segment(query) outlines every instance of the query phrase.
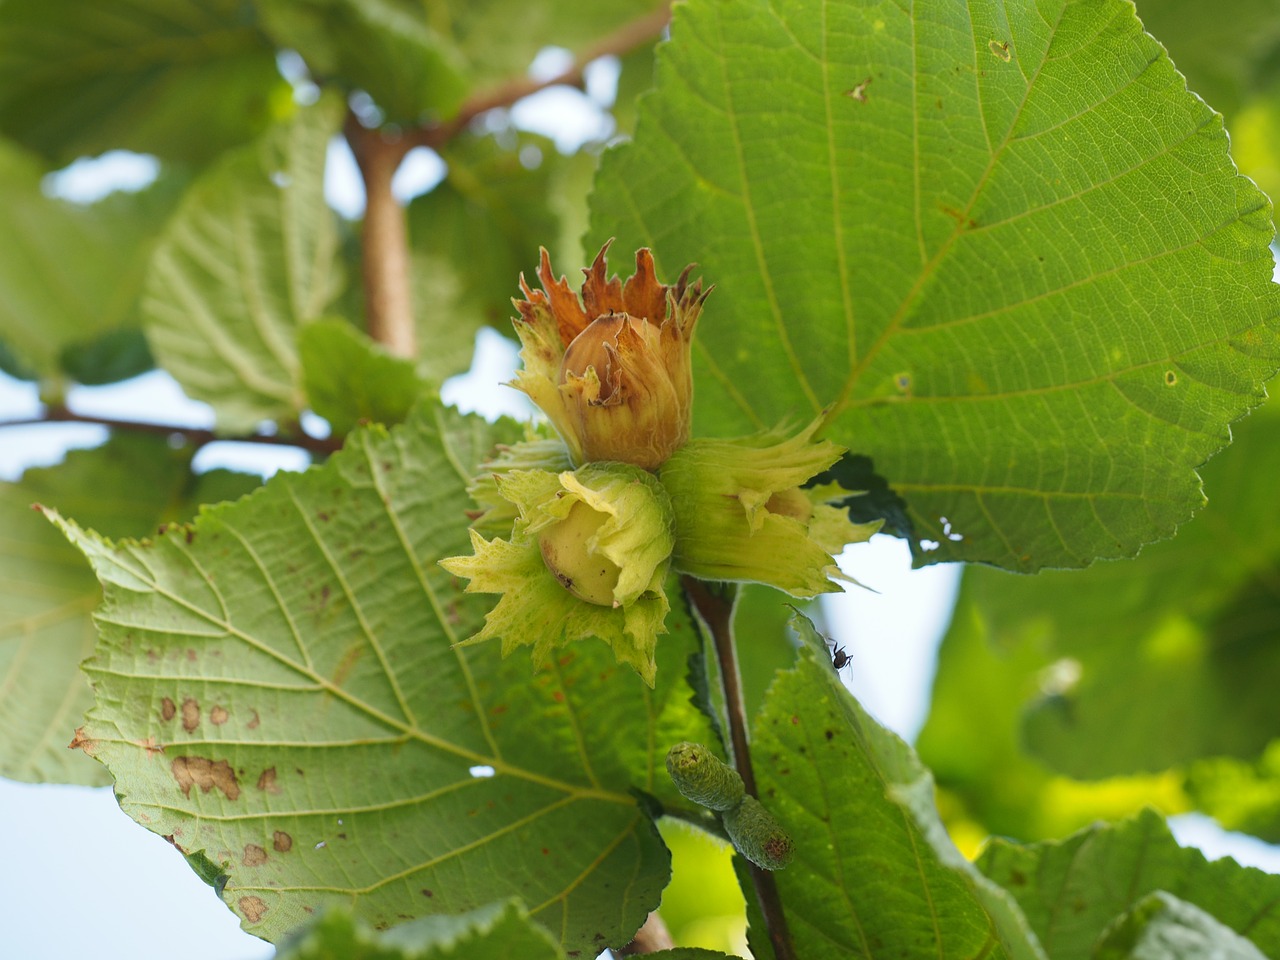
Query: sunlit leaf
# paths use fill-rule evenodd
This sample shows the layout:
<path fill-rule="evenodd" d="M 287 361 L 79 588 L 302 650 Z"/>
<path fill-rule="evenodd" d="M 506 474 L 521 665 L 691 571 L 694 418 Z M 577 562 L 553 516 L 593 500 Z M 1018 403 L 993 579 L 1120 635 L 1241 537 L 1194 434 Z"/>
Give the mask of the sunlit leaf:
<path fill-rule="evenodd" d="M 693 0 L 676 8 L 671 42 L 659 50 L 656 93 L 642 101 L 634 142 L 605 156 L 593 196 L 593 239 L 617 235 L 622 249 L 653 245 L 667 275 L 694 261 L 717 288 L 698 331 L 695 430 L 731 434 L 827 411 L 828 435 L 873 459 L 877 471 L 907 500 L 917 534 L 938 544 L 929 558 L 981 560 L 1024 571 L 1132 554 L 1142 543 L 1167 536 L 1201 503 L 1195 468 L 1228 441 L 1227 424 L 1257 402 L 1277 356 L 1268 202 L 1232 166 L 1220 120 L 1194 95 L 1125 2 L 1006 4 L 1001 1 L 837 4 Z"/>
<path fill-rule="evenodd" d="M 1271 843 L 1280 843 L 1280 740 L 1272 742 L 1259 760 L 1253 763 L 1226 757 L 1214 758 L 1191 764 L 1186 775 L 1187 790 L 1197 809 L 1211 816 L 1227 829 L 1247 832 Z"/>
<path fill-rule="evenodd" d="M 453 646 L 476 629 L 488 605 L 436 564 L 468 548 L 466 481 L 495 442 L 519 437 L 516 424 L 495 427 L 429 405 L 400 428 L 358 431 L 328 463 L 303 474 L 278 474 L 256 496 L 204 513 L 190 526 L 149 541 L 112 543 L 68 523 L 64 529 L 90 558 L 105 589 L 100 642 L 88 670 L 98 696 L 80 744 L 112 769 L 125 811 L 199 862 L 210 861 L 222 870 L 221 894 L 250 932 L 275 940 L 314 911 L 342 902 L 377 927 L 428 914 L 474 909 L 498 897 L 519 896 L 568 950 L 625 944 L 657 902 L 669 870 L 667 853 L 633 789 L 678 803 L 663 766 L 667 745 L 708 735 L 680 680 L 693 639 L 688 623 L 674 616 L 658 649 L 658 687 L 652 691 L 598 643 L 577 644 L 546 670 L 535 673 L 523 655 L 503 660 L 496 645 Z"/>

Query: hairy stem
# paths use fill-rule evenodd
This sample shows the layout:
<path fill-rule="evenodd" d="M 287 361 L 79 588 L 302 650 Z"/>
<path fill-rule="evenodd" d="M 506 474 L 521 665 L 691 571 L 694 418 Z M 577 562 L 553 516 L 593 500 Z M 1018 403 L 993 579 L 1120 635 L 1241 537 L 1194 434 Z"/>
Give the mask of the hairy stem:
<path fill-rule="evenodd" d="M 366 204 L 362 238 L 362 269 L 367 330 L 371 338 L 397 356 L 411 359 L 417 356 L 417 341 L 412 309 L 407 225 L 405 211 L 392 193 L 392 178 L 412 144 L 402 138 L 390 138 L 360 125 L 353 115 L 349 115 L 344 130 L 357 162 L 365 188 Z"/>
<path fill-rule="evenodd" d="M 78 414 L 62 406 L 49 406 L 43 416 L 26 419 L 0 421 L 0 429 L 54 423 L 79 423 L 103 426 L 111 429 L 164 436 L 177 436 L 198 448 L 214 442 L 243 442 L 296 447 L 318 455 L 329 455 L 342 447 L 342 438 L 316 438 L 304 434 L 254 435 L 225 436 L 216 434 L 210 430 L 167 424 L 126 420 Z"/>
<path fill-rule="evenodd" d="M 713 640 L 723 690 L 734 765 L 743 780 L 747 793 L 758 796 L 751 758 L 746 712 L 732 628 L 733 601 L 716 594 L 706 583 L 685 575 L 682 584 L 692 606 L 705 625 Z M 756 894 L 776 960 L 796 960 L 781 900 L 773 874 L 752 864 L 748 864 Z"/>

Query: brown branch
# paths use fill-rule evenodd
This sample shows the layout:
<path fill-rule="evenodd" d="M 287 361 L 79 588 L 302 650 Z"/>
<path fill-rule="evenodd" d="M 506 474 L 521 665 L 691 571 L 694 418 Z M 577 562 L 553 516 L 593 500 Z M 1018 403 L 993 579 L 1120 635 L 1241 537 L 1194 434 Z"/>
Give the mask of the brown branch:
<path fill-rule="evenodd" d="M 659 951 L 673 949 L 676 945 L 665 923 L 655 910 L 649 914 L 644 924 L 636 934 L 631 943 L 619 950 L 614 950 L 615 956 L 631 956 L 655 953 Z"/>
<path fill-rule="evenodd" d="M 357 162 L 365 188 L 366 203 L 362 234 L 362 270 L 367 331 L 372 339 L 386 347 L 393 355 L 411 359 L 417 356 L 417 342 L 411 299 L 408 235 L 405 211 L 392 193 L 392 178 L 412 144 L 404 137 L 391 137 L 362 126 L 353 114 L 349 114 L 343 129 Z"/>
<path fill-rule="evenodd" d="M 602 56 L 624 53 L 659 36 L 671 17 L 667 4 L 625 25 L 583 51 L 568 70 L 547 80 L 517 78 L 469 98 L 451 120 L 403 131 L 377 130 L 364 127 L 351 112 L 343 129 L 358 164 L 365 189 L 366 205 L 363 227 L 362 264 L 367 329 L 370 336 L 396 356 L 416 358 L 418 347 L 412 309 L 409 248 L 405 212 L 391 192 L 392 178 L 408 151 L 417 145 L 439 149 L 484 111 L 512 104 L 526 96 L 552 86 L 564 84 L 582 85 L 586 65 Z"/>
<path fill-rule="evenodd" d="M 406 133 L 411 146 L 423 146 L 438 149 L 455 136 L 479 115 L 489 110 L 510 106 L 519 100 L 553 86 L 564 85 L 583 87 L 586 65 L 604 56 L 621 55 L 659 38 L 670 20 L 670 4 L 665 5 L 626 24 L 582 51 L 568 69 L 546 80 L 537 80 L 527 77 L 515 78 L 467 99 L 454 117 L 441 123 L 428 125 Z"/>
<path fill-rule="evenodd" d="M 747 793 L 758 796 L 750 752 L 746 710 L 732 629 L 733 603 L 714 593 L 705 583 L 690 576 L 683 576 L 681 582 L 694 610 L 702 620 L 713 639 L 724 696 L 734 765 L 743 780 Z M 796 960 L 783 907 L 774 876 L 771 872 L 748 863 L 757 898 L 776 960 Z"/>
<path fill-rule="evenodd" d="M 318 455 L 328 455 L 342 448 L 342 437 L 316 438 L 304 434 L 288 435 L 243 435 L 229 436 L 219 435 L 209 430 L 184 426 L 116 419 L 75 413 L 64 407 L 50 406 L 42 417 L 0 421 L 0 428 L 40 425 L 55 423 L 79 423 L 102 426 L 110 429 L 163 436 L 178 436 L 197 447 L 219 442 L 241 442 L 296 447 Z"/>

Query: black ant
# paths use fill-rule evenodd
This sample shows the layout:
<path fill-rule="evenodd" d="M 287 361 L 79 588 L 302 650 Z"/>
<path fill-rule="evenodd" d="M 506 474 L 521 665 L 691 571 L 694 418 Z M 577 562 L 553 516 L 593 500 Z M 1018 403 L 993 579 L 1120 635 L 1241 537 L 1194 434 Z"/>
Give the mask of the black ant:
<path fill-rule="evenodd" d="M 846 650 L 835 641 L 829 638 L 824 638 L 826 643 L 831 649 L 831 657 L 833 666 L 837 672 L 841 671 L 851 661 L 851 657 Z"/>

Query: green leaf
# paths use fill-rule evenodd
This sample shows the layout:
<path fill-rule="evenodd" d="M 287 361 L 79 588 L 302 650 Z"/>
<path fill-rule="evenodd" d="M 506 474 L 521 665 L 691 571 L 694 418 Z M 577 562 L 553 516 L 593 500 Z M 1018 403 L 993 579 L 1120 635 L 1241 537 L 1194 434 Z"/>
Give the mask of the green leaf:
<path fill-rule="evenodd" d="M 169 178 L 140 193 L 116 193 L 88 206 L 45 197 L 40 187 L 45 168 L 33 157 L 9 143 L 0 140 L 0 220 L 21 242 L 0 244 L 0 334 L 13 356 L 4 369 L 16 363 L 22 373 L 33 378 L 71 377 L 83 383 L 105 383 L 135 375 L 150 366 L 150 359 L 139 333 L 139 302 L 146 265 L 160 230 L 178 200 L 177 183 Z"/>
<path fill-rule="evenodd" d="M 1166 536 L 1202 502 L 1194 469 L 1228 441 L 1227 424 L 1257 403 L 1277 356 L 1268 201 L 1232 167 L 1219 118 L 1194 96 L 1123 0 L 1007 5 L 997 0 L 900 4 L 693 0 L 676 8 L 671 41 L 659 50 L 656 93 L 642 101 L 635 140 L 604 157 L 593 198 L 593 238 L 619 236 L 619 250 L 652 245 L 667 276 L 694 260 L 716 288 L 698 333 L 696 431 L 735 434 L 828 410 L 826 435 L 873 459 L 877 471 L 907 500 L 917 535 L 938 542 L 928 560 L 979 560 L 1025 571 L 1133 554 L 1142 543 Z"/>
<path fill-rule="evenodd" d="M 188 395 L 214 405 L 220 429 L 230 432 L 249 432 L 263 420 L 298 416 L 304 404 L 295 339 L 298 327 L 321 316 L 341 285 L 334 218 L 322 199 L 326 143 L 339 127 L 343 106 L 335 99 L 325 99 L 287 124 L 272 129 L 258 142 L 233 152 L 201 176 L 188 191 L 151 259 L 143 306 L 149 340 L 159 363 L 178 380 Z"/>
<path fill-rule="evenodd" d="M 106 592 L 98 618 L 102 636 L 88 671 L 97 692 L 82 744 L 111 768 L 126 812 L 188 853 L 203 851 L 229 875 L 222 896 L 255 935 L 277 940 L 313 911 L 341 902 L 376 927 L 427 914 L 467 910 L 513 894 L 572 951 L 626 943 L 657 902 L 668 877 L 668 855 L 633 790 L 682 806 L 664 771 L 664 752 L 671 742 L 707 737 L 706 723 L 688 702 L 680 674 L 695 639 L 687 620 L 673 617 L 658 649 L 658 686 L 651 691 L 600 642 L 579 643 L 537 674 L 524 656 L 501 659 L 497 645 L 454 646 L 478 628 L 487 606 L 436 564 L 468 547 L 466 482 L 495 442 L 513 442 L 521 431 L 426 405 L 402 427 L 359 431 L 326 464 L 299 475 L 277 474 L 256 496 L 202 513 L 190 527 L 150 541 L 110 543 L 67 522 L 63 529 L 90 558 Z"/>
<path fill-rule="evenodd" d="M 460 56 L 431 28 L 423 5 L 403 0 L 256 0 L 266 28 L 278 45 L 299 52 L 312 74 L 322 81 L 342 80 L 348 88 L 362 89 L 377 102 L 390 122 L 405 125 L 453 116 L 468 91 Z"/>
<path fill-rule="evenodd" d="M 311 409 L 328 421 L 336 434 L 345 435 L 361 420 L 391 424 L 402 422 L 427 387 L 416 375 L 413 362 L 392 356 L 344 320 L 332 319 L 308 324 L 298 331 L 298 347 L 303 383 Z"/>
<path fill-rule="evenodd" d="M 517 957 L 526 960 L 563 960 L 564 955 L 555 939 L 542 927 L 530 919 L 524 908 L 516 902 L 490 904 L 464 914 L 425 917 L 379 933 L 343 909 L 331 910 L 308 924 L 282 944 L 277 956 L 278 960 L 442 960 L 465 957 L 469 960 L 504 960 Z"/>
<path fill-rule="evenodd" d="M 1222 112 L 1232 139 L 1232 156 L 1237 166 L 1273 198 L 1280 192 L 1280 72 L 1280 17 L 1272 0 L 1235 0 L 1226 16 L 1213 5 L 1189 0 L 1137 0 L 1138 13 L 1149 31 L 1167 47 L 1179 70 L 1186 75 L 1189 88 L 1204 97 L 1213 108 Z"/>
<path fill-rule="evenodd" d="M 967 570 L 964 591 L 989 642 L 1002 651 L 1031 642 L 1042 658 L 1060 664 L 1055 675 L 1043 677 L 1043 689 L 1023 691 L 1031 702 L 1023 734 L 1031 750 L 1058 770 L 1082 778 L 1158 770 L 1214 754 L 1255 758 L 1275 734 L 1275 679 L 1280 665 L 1275 626 L 1280 610 L 1272 585 L 1280 544 L 1280 504 L 1268 479 L 1280 471 L 1280 412 L 1267 408 L 1238 425 L 1232 449 L 1204 469 L 1210 505 L 1172 541 L 1150 546 L 1136 560 L 1098 565 L 1084 572 L 1046 572 L 1029 579 L 985 569 Z"/>
<path fill-rule="evenodd" d="M 1142 900 L 1107 932 L 1091 953 L 1095 960 L 1201 960 L 1212 957 L 1216 960 L 1266 960 L 1251 942 L 1235 933 L 1198 908 L 1164 892 L 1155 892 Z"/>
<path fill-rule="evenodd" d="M 798 665 L 779 674 L 753 727 L 753 759 L 761 800 L 789 831 L 796 846 L 792 865 L 774 874 L 798 957 L 812 958 L 861 956 L 1002 957 L 1044 958 L 1012 900 L 973 869 L 951 844 L 933 806 L 933 781 L 910 747 L 870 718 L 847 691 L 832 668 L 825 643 L 805 618 L 792 620 L 803 642 Z"/>
<path fill-rule="evenodd" d="M 1213 108 L 1225 114 L 1230 129 L 1232 117 L 1257 90 L 1268 70 L 1267 61 L 1280 47 L 1280 18 L 1273 0 L 1234 0 L 1227 16 L 1213 5 L 1193 0 L 1136 0 L 1139 15 L 1146 27 L 1166 48 L 1193 91 L 1204 97 Z"/>
<path fill-rule="evenodd" d="M 463 914 L 426 917 L 377 932 L 344 909 L 330 910 L 309 923 L 281 945 L 277 960 L 461 960 L 565 960 L 566 955 L 552 936 L 534 920 L 518 902 L 504 902 L 481 907 Z M 662 960 L 718 960 L 729 955 L 710 950 L 676 949 L 649 954 Z"/>
<path fill-rule="evenodd" d="M 92 653 L 96 634 L 89 615 L 100 599 L 99 586 L 81 556 L 31 508 L 36 503 L 73 512 L 112 536 L 149 533 L 166 520 L 190 514 L 206 494 L 215 492 L 238 496 L 255 486 L 258 480 L 221 471 L 211 480 L 202 477 L 193 483 L 188 470 L 190 451 L 173 451 L 163 438 L 118 434 L 100 448 L 69 453 L 64 463 L 54 467 L 28 470 L 19 482 L 0 484 L 0 730 L 0 776 L 24 781 L 99 784 L 110 782 L 103 769 L 66 748 L 93 698 L 78 665 Z"/>
<path fill-rule="evenodd" d="M 414 304 L 422 355 L 420 372 L 439 381 L 470 367 L 476 331 L 487 324 L 511 335 L 512 297 L 519 294 L 518 280 L 522 274 L 532 278 L 537 267 L 539 245 L 549 245 L 560 233 L 559 219 L 548 202 L 557 195 L 565 162 L 548 139 L 521 133 L 505 146 L 494 136 L 459 136 L 441 153 L 449 168 L 445 181 L 409 205 L 408 218 L 415 272 Z M 532 168 L 524 166 L 535 157 L 539 160 Z"/>
<path fill-rule="evenodd" d="M 0 5 L 0 132 L 60 164 L 119 147 L 191 163 L 204 163 L 228 147 L 248 140 L 268 124 L 276 103 L 288 104 L 288 89 L 275 68 L 275 51 L 253 21 L 252 8 L 239 0 L 113 0 L 108 4 L 87 4 L 73 0 L 8 0 Z"/>
<path fill-rule="evenodd" d="M 596 0 L 587 4 L 546 3 L 532 4 L 519 0 L 444 0 L 431 5 L 429 16 L 440 33 L 449 35 L 468 64 L 472 85 L 478 87 L 522 76 L 536 54 L 547 46 L 557 46 L 580 56 L 608 35 L 638 21 L 650 20 L 650 33 L 656 41 L 660 31 L 663 2 L 659 0 Z"/>
<path fill-rule="evenodd" d="M 1273 741 L 1257 763 L 1247 763 L 1231 758 L 1213 758 L 1192 764 L 1186 774 L 1186 788 L 1197 809 L 1211 816 L 1227 829 L 1247 832 L 1271 843 L 1280 843 L 1280 741 Z"/>
<path fill-rule="evenodd" d="M 1149 811 L 1119 824 L 1098 825 L 1062 841 L 1023 846 L 995 838 L 977 862 L 979 869 L 1016 896 L 1047 954 L 1057 960 L 1086 960 L 1103 929 L 1119 914 L 1132 908 L 1150 893 L 1161 889 L 1203 910 L 1230 929 L 1249 938 L 1264 955 L 1275 956 L 1280 949 L 1280 917 L 1273 908 L 1280 894 L 1280 877 L 1242 866 L 1227 858 L 1210 862 L 1197 850 L 1180 848 L 1159 816 Z"/>
<path fill-rule="evenodd" d="M 1019 837 L 1025 840 L 1062 836 L 1097 821 L 1131 815 L 1152 804 L 1167 814 L 1185 812 L 1190 806 L 1181 790 L 1180 773 L 1083 783 L 1058 775 L 1027 753 L 1020 729 L 1025 703 L 1038 695 L 1052 672 L 1045 670 L 1055 658 L 1042 644 L 1043 624 L 1031 612 L 1017 630 L 996 633 L 972 597 L 972 581 L 982 578 L 984 571 L 971 567 L 965 574 L 948 630 L 940 650 L 928 718 L 915 746 L 935 778 L 948 827 L 962 849 L 973 850 L 989 834 Z"/>

